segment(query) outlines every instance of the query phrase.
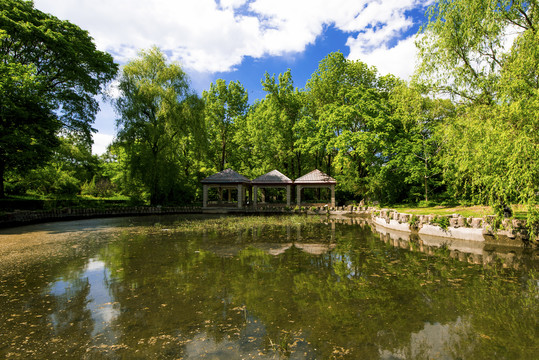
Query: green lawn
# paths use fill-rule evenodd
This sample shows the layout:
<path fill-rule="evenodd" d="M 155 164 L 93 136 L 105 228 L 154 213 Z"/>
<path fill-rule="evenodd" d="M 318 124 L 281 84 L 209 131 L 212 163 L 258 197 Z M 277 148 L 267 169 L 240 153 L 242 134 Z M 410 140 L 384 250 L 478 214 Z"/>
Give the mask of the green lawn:
<path fill-rule="evenodd" d="M 405 213 L 421 215 L 442 215 L 459 214 L 465 217 L 481 217 L 494 214 L 492 207 L 483 205 L 465 206 L 428 206 L 423 207 L 406 204 L 401 204 L 399 205 L 395 205 L 384 207 L 385 208 L 394 209 L 401 213 Z M 512 205 L 513 213 L 513 218 L 525 219 L 527 215 L 527 208 L 523 205 Z"/>

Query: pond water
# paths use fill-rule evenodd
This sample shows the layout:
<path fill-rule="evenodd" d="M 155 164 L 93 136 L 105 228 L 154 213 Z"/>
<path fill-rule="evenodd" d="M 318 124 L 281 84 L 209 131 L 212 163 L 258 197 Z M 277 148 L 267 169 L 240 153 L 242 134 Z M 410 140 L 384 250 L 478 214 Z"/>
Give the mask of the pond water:
<path fill-rule="evenodd" d="M 0 358 L 147 359 L 340 359 L 537 359 L 539 352 L 539 258 L 536 250 L 513 251 L 511 263 L 490 253 L 490 260 L 474 264 L 474 256 L 458 254 L 446 243 L 427 247 L 421 239 L 390 240 L 388 234 L 380 235 L 363 221 L 336 221 L 324 218 L 276 218 L 250 221 L 241 227 L 242 219 L 232 218 L 216 223 L 206 218 L 169 216 L 132 218 L 100 219 L 36 225 L 0 231 Z"/>

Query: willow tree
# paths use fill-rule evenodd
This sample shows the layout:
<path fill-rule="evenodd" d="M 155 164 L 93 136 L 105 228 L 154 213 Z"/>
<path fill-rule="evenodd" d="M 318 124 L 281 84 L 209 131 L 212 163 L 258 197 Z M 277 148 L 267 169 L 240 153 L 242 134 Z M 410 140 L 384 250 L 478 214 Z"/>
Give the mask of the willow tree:
<path fill-rule="evenodd" d="M 131 175 L 141 181 L 150 195 L 150 204 L 156 204 L 178 199 L 183 193 L 182 186 L 189 179 L 181 168 L 189 165 L 192 159 L 188 158 L 190 149 L 195 149 L 203 135 L 202 115 L 203 111 L 201 101 L 190 88 L 188 77 L 179 64 L 167 62 L 165 55 L 157 48 L 141 51 L 137 58 L 132 60 L 123 67 L 118 86 L 122 95 L 115 100 L 115 107 L 119 117 L 117 121 L 119 142 L 125 147 Z"/>
<path fill-rule="evenodd" d="M 54 147 L 60 145 L 57 136 L 61 130 L 82 136 L 87 143 L 91 143 L 92 124 L 99 109 L 98 103 L 95 96 L 101 93 L 104 85 L 114 77 L 117 71 L 117 66 L 109 54 L 97 50 L 93 41 L 88 32 L 67 21 L 62 21 L 53 16 L 35 9 L 32 1 L 4 0 L 0 2 L 0 197 L 4 197 L 4 172 L 22 172 L 41 164 L 50 156 Z"/>
<path fill-rule="evenodd" d="M 501 212 L 510 202 L 529 203 L 530 215 L 534 217 L 539 187 L 539 136 L 538 109 L 539 71 L 539 5 L 537 1 L 457 0 L 441 0 L 431 7 L 429 23 L 423 28 L 423 39 L 419 42 L 421 59 L 418 78 L 429 83 L 433 89 L 448 92 L 460 103 L 460 113 L 446 128 L 444 133 L 447 143 L 444 156 L 445 178 L 455 191 L 481 202 L 489 202 Z"/>

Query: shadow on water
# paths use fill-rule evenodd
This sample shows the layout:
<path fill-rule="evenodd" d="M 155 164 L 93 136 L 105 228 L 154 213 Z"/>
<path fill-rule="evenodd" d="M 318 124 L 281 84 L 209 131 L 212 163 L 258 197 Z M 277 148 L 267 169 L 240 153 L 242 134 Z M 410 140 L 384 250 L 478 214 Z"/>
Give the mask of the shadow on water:
<path fill-rule="evenodd" d="M 176 223 L 177 216 L 152 219 L 81 222 L 80 227 L 66 223 L 66 232 L 56 222 L 54 231 L 32 228 L 48 246 L 35 245 L 34 254 L 45 248 L 43 255 L 32 256 L 31 252 L 18 254 L 14 246 L 0 254 L 0 259 L 29 257 L 22 270 L 0 272 L 0 358 L 149 358 L 272 359 L 281 358 L 302 359 L 357 358 L 380 359 L 477 359 L 482 358 L 531 359 L 538 353 L 539 339 L 537 335 L 539 296 L 537 253 L 522 249 L 492 249 L 485 245 L 448 243 L 438 239 L 411 238 L 404 234 L 379 233 L 363 219 L 329 219 L 321 217 L 308 222 L 266 222 L 262 225 L 228 227 L 197 218 L 188 219 L 202 230 L 186 231 Z M 0 243 L 18 242 L 3 232 Z M 88 233 L 83 230 L 95 224 L 100 231 Z M 230 222 L 243 221 L 232 216 Z"/>

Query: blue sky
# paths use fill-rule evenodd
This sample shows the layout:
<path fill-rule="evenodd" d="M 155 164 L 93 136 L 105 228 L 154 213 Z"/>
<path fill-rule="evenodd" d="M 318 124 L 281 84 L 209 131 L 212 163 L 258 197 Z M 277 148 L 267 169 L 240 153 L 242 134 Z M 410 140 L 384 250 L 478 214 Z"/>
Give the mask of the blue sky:
<path fill-rule="evenodd" d="M 34 0 L 35 7 L 62 19 L 68 20 L 89 31 L 99 49 L 111 53 L 120 66 L 135 57 L 138 51 L 156 45 L 166 53 L 171 61 L 179 61 L 190 76 L 193 88 L 200 94 L 218 78 L 240 81 L 249 93 L 250 102 L 264 97 L 260 82 L 266 72 L 277 75 L 291 69 L 295 86 L 302 89 L 320 62 L 329 52 L 340 51 L 350 60 L 360 60 L 378 68 L 381 74 L 391 73 L 407 80 L 414 70 L 415 60 L 414 35 L 425 20 L 425 11 L 434 0 Z M 110 105 L 103 102 L 94 126 L 99 130 L 94 139 L 94 152 L 102 153 L 114 136 L 116 116 Z"/>

